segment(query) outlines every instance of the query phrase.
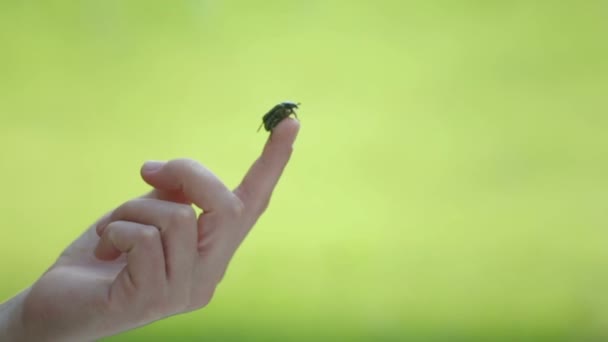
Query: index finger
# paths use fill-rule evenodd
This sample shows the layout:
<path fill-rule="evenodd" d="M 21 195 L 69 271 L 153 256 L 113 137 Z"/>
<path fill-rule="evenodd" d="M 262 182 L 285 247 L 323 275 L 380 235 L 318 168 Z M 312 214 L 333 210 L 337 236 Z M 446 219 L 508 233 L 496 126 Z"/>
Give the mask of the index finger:
<path fill-rule="evenodd" d="M 269 202 L 272 193 L 283 171 L 291 156 L 293 149 L 293 145 L 300 127 L 298 120 L 287 118 L 277 125 L 273 131 L 265 146 L 261 155 L 254 163 L 245 176 L 240 185 L 236 188 L 235 193 L 242 201 L 246 209 L 258 212 L 264 211 Z"/>

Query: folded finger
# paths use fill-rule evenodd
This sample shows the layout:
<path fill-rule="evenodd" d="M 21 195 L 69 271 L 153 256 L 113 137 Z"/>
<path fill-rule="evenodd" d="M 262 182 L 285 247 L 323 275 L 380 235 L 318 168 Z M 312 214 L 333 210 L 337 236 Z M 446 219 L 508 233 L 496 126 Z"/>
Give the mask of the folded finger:
<path fill-rule="evenodd" d="M 115 259 L 123 253 L 126 253 L 127 258 L 126 273 L 130 281 L 135 288 L 140 288 L 144 287 L 148 284 L 160 284 L 166 282 L 166 269 L 162 243 L 159 230 L 153 226 L 127 221 L 115 221 L 108 224 L 105 229 L 96 248 L 95 253 L 96 257 L 102 260 L 111 260 Z"/>
<path fill-rule="evenodd" d="M 164 247 L 167 267 L 167 276 L 170 281 L 176 280 L 182 282 L 189 282 L 197 251 L 198 234 L 197 229 L 197 215 L 192 207 L 188 205 L 152 199 L 143 198 L 133 200 L 125 203 L 116 209 L 110 214 L 109 221 L 128 221 L 135 222 L 156 227 L 160 230 Z"/>

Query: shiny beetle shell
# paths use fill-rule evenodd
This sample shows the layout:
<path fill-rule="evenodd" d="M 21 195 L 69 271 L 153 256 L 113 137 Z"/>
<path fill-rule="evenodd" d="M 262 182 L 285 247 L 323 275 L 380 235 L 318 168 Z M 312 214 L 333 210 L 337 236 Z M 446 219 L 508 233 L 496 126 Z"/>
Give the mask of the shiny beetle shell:
<path fill-rule="evenodd" d="M 271 131 L 283 120 L 292 114 L 297 118 L 297 115 L 294 109 L 299 108 L 300 103 L 288 102 L 282 102 L 275 106 L 264 115 L 262 119 L 262 123 L 258 129 L 259 131 L 263 125 L 266 131 Z"/>

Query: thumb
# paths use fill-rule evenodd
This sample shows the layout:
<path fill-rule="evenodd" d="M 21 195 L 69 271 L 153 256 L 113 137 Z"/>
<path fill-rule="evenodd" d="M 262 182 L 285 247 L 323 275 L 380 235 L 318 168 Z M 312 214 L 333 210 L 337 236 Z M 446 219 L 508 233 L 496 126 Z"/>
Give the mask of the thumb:
<path fill-rule="evenodd" d="M 141 197 L 146 198 L 157 199 L 171 202 L 187 204 L 191 204 L 192 202 L 188 200 L 181 189 L 172 189 L 166 186 L 166 181 L 158 171 L 166 164 L 166 162 L 160 161 L 148 161 L 143 164 L 140 172 L 143 180 L 154 188 L 152 191 Z"/>
<path fill-rule="evenodd" d="M 227 206 L 234 202 L 234 194 L 209 170 L 195 160 L 187 159 L 175 159 L 167 162 L 150 161 L 145 163 L 142 167 L 141 172 L 142 177 L 147 183 L 156 189 L 151 196 L 166 196 L 184 199 L 202 209 L 208 211 Z"/>
<path fill-rule="evenodd" d="M 154 187 L 160 186 L 166 189 L 166 186 L 161 186 L 167 182 L 163 182 L 163 177 L 158 172 L 168 163 L 161 161 L 150 160 L 152 161 L 146 161 L 141 168 L 140 172 L 143 179 L 150 185 Z"/>
<path fill-rule="evenodd" d="M 149 173 L 153 173 L 161 169 L 167 162 L 163 161 L 151 160 L 147 161 L 146 161 L 142 167 L 142 172 Z"/>

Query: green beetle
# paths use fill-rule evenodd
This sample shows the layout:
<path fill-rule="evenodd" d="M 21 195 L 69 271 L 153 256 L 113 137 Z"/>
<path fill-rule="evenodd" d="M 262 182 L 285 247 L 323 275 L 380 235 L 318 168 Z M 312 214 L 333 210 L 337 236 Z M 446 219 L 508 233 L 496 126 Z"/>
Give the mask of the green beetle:
<path fill-rule="evenodd" d="M 299 108 L 300 103 L 288 102 L 283 102 L 278 104 L 265 114 L 262 119 L 262 123 L 258 129 L 258 133 L 263 125 L 266 131 L 272 131 L 282 120 L 293 114 L 297 119 L 297 115 L 294 109 Z"/>

